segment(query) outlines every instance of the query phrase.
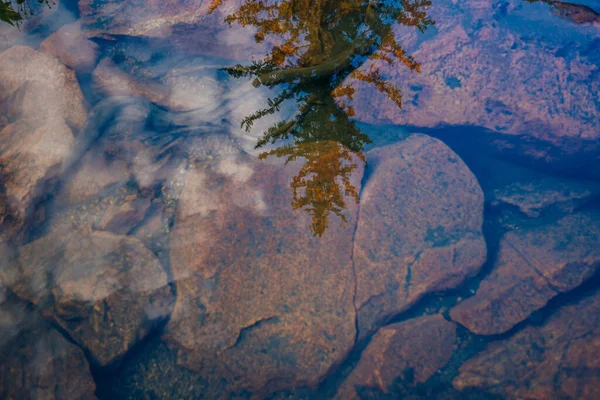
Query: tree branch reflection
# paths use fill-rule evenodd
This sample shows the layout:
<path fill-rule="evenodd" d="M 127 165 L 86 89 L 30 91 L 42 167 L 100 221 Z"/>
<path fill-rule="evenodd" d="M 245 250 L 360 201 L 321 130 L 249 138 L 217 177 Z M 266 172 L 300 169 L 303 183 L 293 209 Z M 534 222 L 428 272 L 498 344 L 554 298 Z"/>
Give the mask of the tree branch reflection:
<path fill-rule="evenodd" d="M 366 83 L 385 95 L 401 109 L 402 93 L 400 88 L 387 81 L 382 66 L 387 70 L 405 67 L 419 73 L 421 65 L 398 44 L 393 28 L 396 23 L 423 31 L 435 23 L 426 15 L 431 0 L 248 0 L 238 10 L 226 17 L 227 23 L 255 27 L 255 41 L 274 43 L 262 59 L 246 65 L 239 64 L 225 69 L 232 77 L 253 79 L 253 86 L 281 87 L 281 91 L 277 96 L 268 100 L 268 106 L 244 118 L 241 126 L 249 131 L 255 122 L 265 116 L 279 112 L 285 101 L 295 101 L 298 105 L 297 112 L 290 119 L 280 121 L 267 129 L 257 141 L 256 148 L 282 143 L 283 147 L 261 153 L 260 158 L 264 159 L 271 155 L 286 158 L 286 164 L 302 157 L 306 162 L 292 182 L 293 208 L 306 210 L 312 216 L 311 231 L 319 237 L 328 228 L 330 212 L 345 222 L 346 197 L 358 203 L 358 191 L 351 183 L 351 174 L 359 167 L 354 160 L 366 161 L 362 153 L 366 144 L 371 143 L 369 136 L 361 132 L 350 118 L 356 114 L 352 104 L 356 82 Z M 209 9 L 214 10 L 221 6 L 226 0 L 214 0 Z"/>

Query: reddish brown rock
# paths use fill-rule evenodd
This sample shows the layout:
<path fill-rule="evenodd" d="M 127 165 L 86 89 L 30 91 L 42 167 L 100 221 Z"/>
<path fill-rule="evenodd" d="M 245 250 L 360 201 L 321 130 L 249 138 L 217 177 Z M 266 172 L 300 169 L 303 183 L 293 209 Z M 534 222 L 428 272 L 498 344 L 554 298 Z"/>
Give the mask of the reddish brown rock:
<path fill-rule="evenodd" d="M 553 13 L 561 17 L 579 24 L 596 22 L 600 21 L 600 14 L 593 9 L 585 5 L 558 1 L 553 1 L 551 0 L 547 2 L 553 6 Z"/>
<path fill-rule="evenodd" d="M 597 213 L 591 214 L 571 214 L 552 225 L 530 230 L 507 233 L 500 242 L 499 254 L 492 273 L 483 280 L 475 296 L 469 298 L 452 309 L 450 314 L 452 319 L 477 334 L 497 334 L 505 332 L 545 305 L 553 297 L 562 292 L 566 292 L 578 286 L 595 272 L 600 265 L 600 217 Z"/>
<path fill-rule="evenodd" d="M 440 315 L 433 315 L 416 318 L 405 322 L 389 325 L 379 329 L 361 355 L 360 361 L 339 389 L 335 399 L 360 399 L 356 389 L 365 386 L 376 388 L 386 393 L 394 380 L 399 378 L 413 384 L 426 382 L 434 373 L 448 362 L 454 350 L 456 337 L 456 324 L 447 321 Z"/>
<path fill-rule="evenodd" d="M 507 398 L 550 400 L 559 399 L 571 399 L 594 400 L 600 397 L 600 363 L 597 356 L 600 352 L 600 296 L 595 294 L 576 303 L 562 308 L 541 327 L 528 327 L 507 340 L 492 343 L 481 353 L 461 366 L 459 375 L 453 380 L 453 385 L 458 389 L 476 388 L 503 395 Z"/>
<path fill-rule="evenodd" d="M 59 400 L 82 399 L 95 399 L 95 385 L 82 350 L 70 343 L 59 333 L 23 304 L 5 298 L 0 300 L 0 332 L 3 336 L 0 340 L 0 397 L 4 399 L 48 399 Z"/>
<path fill-rule="evenodd" d="M 283 166 L 281 160 L 260 161 L 232 155 L 191 169 L 186 177 L 171 238 L 171 266 L 177 289 L 178 299 L 164 338 L 178 353 L 178 364 L 195 371 L 213 382 L 224 380 L 234 389 L 246 389 L 258 393 L 299 385 L 315 386 L 331 367 L 341 362 L 354 344 L 356 332 L 353 300 L 355 284 L 352 263 L 352 240 L 358 207 L 350 196 L 346 196 L 345 223 L 332 214 L 329 226 L 318 238 L 311 231 L 312 218 L 304 209 L 293 209 L 290 185 L 300 165 L 296 162 Z M 350 162 L 357 166 L 350 178 L 352 185 L 359 190 L 363 163 L 357 156 Z"/>
<path fill-rule="evenodd" d="M 118 360 L 132 346 L 169 314 L 173 299 L 165 271 L 151 252 L 137 239 L 99 231 L 91 232 L 76 231 L 68 233 L 57 231 L 20 248 L 18 258 L 12 267 L 11 280 L 8 285 L 19 297 L 34 304 L 42 310 L 44 315 L 57 323 L 101 365 L 107 365 Z"/>
<path fill-rule="evenodd" d="M 82 31 L 79 21 L 71 24 L 64 25 L 40 44 L 40 51 L 55 57 L 63 64 L 79 72 L 88 72 L 92 70 L 96 63 L 99 51 L 97 44 L 89 40 L 86 34 Z"/>
<path fill-rule="evenodd" d="M 467 278 L 476 274 L 486 258 L 486 248 L 482 233 L 483 211 L 483 194 L 476 179 L 461 159 L 440 141 L 423 135 L 412 135 L 406 140 L 390 146 L 373 150 L 366 155 L 371 170 L 362 194 L 353 255 L 357 279 L 355 304 L 358 311 L 358 328 L 361 335 L 366 334 L 387 318 L 408 308 L 428 293 L 440 291 L 457 286 Z"/>
<path fill-rule="evenodd" d="M 564 23 L 556 19 L 550 19 L 544 22 L 537 18 L 539 8 L 522 1 L 506 3 L 501 9 L 490 0 L 467 0 L 459 2 L 443 1 L 435 3 L 428 11 L 429 17 L 437 23 L 426 39 L 420 40 L 418 31 L 399 30 L 399 41 L 421 66 L 419 73 L 402 67 L 390 66 L 380 60 L 373 61 L 389 79 L 388 84 L 397 86 L 403 92 L 403 106 L 401 110 L 372 86 L 365 86 L 356 81 L 357 91 L 354 96 L 354 108 L 359 119 L 368 122 L 389 123 L 422 127 L 474 126 L 505 134 L 530 136 L 559 145 L 560 150 L 570 153 L 582 150 L 577 146 L 563 147 L 568 139 L 580 144 L 586 140 L 595 141 L 599 138 L 600 109 L 597 94 L 600 89 L 600 80 L 596 79 L 597 63 L 593 58 L 597 52 L 594 41 L 598 35 L 595 27 Z M 556 40 L 557 35 L 533 34 L 529 23 L 544 25 L 535 31 L 542 32 L 560 29 L 567 36 L 581 38 L 582 43 L 573 46 L 573 56 L 561 56 L 570 45 Z M 545 159 L 549 153 L 537 147 L 531 157 Z M 511 22 L 498 22 L 511 17 Z M 362 69 L 372 67 L 368 62 Z"/>

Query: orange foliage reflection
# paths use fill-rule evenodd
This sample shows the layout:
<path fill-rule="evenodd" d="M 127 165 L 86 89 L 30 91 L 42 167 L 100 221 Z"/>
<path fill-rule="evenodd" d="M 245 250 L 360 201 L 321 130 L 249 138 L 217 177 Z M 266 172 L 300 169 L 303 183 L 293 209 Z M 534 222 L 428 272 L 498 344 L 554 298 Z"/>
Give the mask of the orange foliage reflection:
<path fill-rule="evenodd" d="M 287 162 L 301 158 L 307 160 L 292 183 L 293 207 L 306 210 L 312 215 L 312 232 L 320 236 L 328 226 L 330 212 L 344 221 L 345 197 L 358 202 L 358 193 L 351 183 L 351 175 L 359 166 L 351 160 L 365 160 L 362 151 L 371 138 L 361 132 L 350 118 L 356 114 L 351 102 L 356 89 L 351 82 L 364 82 L 384 94 L 399 107 L 403 106 L 401 89 L 387 81 L 385 74 L 378 66 L 383 63 L 371 63 L 366 67 L 365 62 L 369 59 L 379 60 L 393 69 L 403 67 L 419 72 L 421 67 L 398 43 L 392 28 L 397 24 L 413 27 L 423 32 L 434 23 L 427 15 L 426 11 L 432 2 L 428 0 L 246 0 L 238 10 L 226 17 L 227 23 L 255 27 L 255 41 L 271 43 L 270 49 L 262 59 L 246 65 L 238 65 L 224 69 L 232 76 L 252 78 L 255 86 L 281 87 L 280 94 L 269 100 L 267 107 L 248 116 L 241 123 L 248 131 L 256 120 L 279 111 L 285 101 L 296 101 L 299 109 L 289 120 L 283 120 L 268 129 L 258 141 L 257 148 L 291 138 L 292 144 L 260 154 L 263 159 L 270 155 L 287 158 Z M 228 0 L 213 0 L 210 9 L 214 10 Z"/>

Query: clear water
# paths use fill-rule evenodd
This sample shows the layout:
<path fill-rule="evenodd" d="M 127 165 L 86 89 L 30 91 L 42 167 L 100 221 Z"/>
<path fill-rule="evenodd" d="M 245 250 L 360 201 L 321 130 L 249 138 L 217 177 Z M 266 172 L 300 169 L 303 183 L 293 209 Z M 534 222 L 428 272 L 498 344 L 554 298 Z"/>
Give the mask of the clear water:
<path fill-rule="evenodd" d="M 596 399 L 600 394 L 600 369 L 594 357 L 600 333 L 600 97 L 600 3 L 595 1 L 396 0 L 392 1 L 280 0 L 153 1 L 73 0 L 56 3 L 0 3 L 0 163 L 0 398 L 76 398 L 123 399 L 239 398 L 316 399 L 461 398 Z"/>

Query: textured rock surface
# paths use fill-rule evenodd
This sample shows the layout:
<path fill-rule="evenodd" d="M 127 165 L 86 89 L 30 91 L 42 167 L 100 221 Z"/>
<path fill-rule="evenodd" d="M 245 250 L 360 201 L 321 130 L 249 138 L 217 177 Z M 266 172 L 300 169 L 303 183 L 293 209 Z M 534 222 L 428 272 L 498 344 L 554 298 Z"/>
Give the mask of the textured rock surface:
<path fill-rule="evenodd" d="M 56 231 L 21 248 L 9 279 L 9 287 L 21 298 L 38 306 L 46 316 L 56 322 L 71 335 L 74 340 L 87 350 L 98 364 L 105 365 L 118 360 L 121 355 L 152 329 L 155 324 L 167 316 L 174 301 L 166 274 L 157 259 L 138 239 L 99 231 L 89 233 L 78 231 L 68 234 Z"/>
<path fill-rule="evenodd" d="M 31 220 L 36 203 L 48 195 L 53 189 L 60 175 L 71 162 L 76 138 L 86 121 L 87 113 L 83 103 L 83 97 L 74 73 L 52 57 L 23 46 L 16 46 L 0 53 L 0 174 L 0 219 L 5 222 L 1 228 L 0 241 L 10 240 L 19 242 L 27 222 Z"/>
<path fill-rule="evenodd" d="M 65 25 L 42 42 L 40 46 L 40 51 L 56 57 L 61 62 L 65 65 L 79 72 L 90 72 L 95 65 L 98 55 L 98 45 L 87 39 L 86 34 L 82 31 L 79 21 L 71 24 Z"/>
<path fill-rule="evenodd" d="M 501 239 L 499 254 L 492 273 L 483 280 L 475 296 L 469 298 L 452 309 L 450 314 L 453 319 L 477 334 L 498 334 L 506 331 L 525 319 L 533 312 L 541 308 L 553 297 L 562 292 L 566 292 L 576 287 L 593 274 L 600 265 L 600 216 L 596 213 L 591 214 L 584 213 L 570 215 L 551 225 L 524 231 L 509 232 Z"/>
<path fill-rule="evenodd" d="M 37 314 L 29 310 L 23 303 L 3 298 L 0 302 L 0 375 L 0 397 L 4 399 L 50 399 L 57 400 L 80 399 L 95 399 L 95 385 L 82 350 L 70 343 L 59 333 L 53 329 Z"/>
<path fill-rule="evenodd" d="M 598 138 L 598 123 L 600 112 L 598 97 L 600 81 L 594 78 L 598 70 L 597 51 L 597 28 L 589 25 L 578 25 L 551 15 L 549 4 L 540 3 L 531 4 L 521 0 L 511 0 L 500 6 L 493 0 L 470 0 L 458 2 L 448 0 L 435 2 L 427 13 L 436 24 L 427 35 L 427 39 L 421 40 L 416 31 L 398 30 L 399 41 L 421 66 L 420 74 L 405 68 L 392 68 L 379 61 L 375 62 L 389 78 L 389 83 L 397 85 L 403 92 L 403 109 L 400 110 L 372 87 L 362 89 L 354 95 L 358 118 L 368 121 L 380 121 L 424 127 L 436 127 L 446 125 L 469 125 L 483 127 L 497 132 L 528 135 L 560 144 L 565 137 L 577 140 Z M 545 157 L 546 153 L 537 148 L 538 156 Z M 564 150 L 577 151 L 576 147 Z"/>
<path fill-rule="evenodd" d="M 555 208 L 564 213 L 570 213 L 591 199 L 591 198 L 600 194 L 600 188 L 592 182 L 571 182 L 566 180 L 552 179 L 548 179 L 525 183 L 515 183 L 505 188 L 496 190 L 493 194 L 492 204 L 497 205 L 512 205 L 518 208 L 521 212 L 529 217 L 538 217 L 542 213 L 552 208 Z"/>
<path fill-rule="evenodd" d="M 121 159 L 110 159 L 104 152 L 93 150 L 85 154 L 76 167 L 76 171 L 71 174 L 64 184 L 58 199 L 63 204 L 73 204 L 83 202 L 101 196 L 111 189 L 125 184 L 131 176 L 126 162 Z"/>
<path fill-rule="evenodd" d="M 235 389 L 250 389 L 254 393 L 303 384 L 315 386 L 330 367 L 342 361 L 354 343 L 356 333 L 353 300 L 355 286 L 352 265 L 352 240 L 358 207 L 350 197 L 346 198 L 346 224 L 333 216 L 329 227 L 319 239 L 310 232 L 311 216 L 305 211 L 291 207 L 292 191 L 289 186 L 298 170 L 298 162 L 283 166 L 236 157 L 225 157 L 208 166 L 196 167 L 188 172 L 171 238 L 171 264 L 178 295 L 177 301 L 164 338 L 178 352 L 178 363 L 197 372 L 206 379 L 218 377 L 226 380 Z M 351 178 L 352 184 L 359 190 L 363 163 L 355 157 L 356 169 Z"/>
<path fill-rule="evenodd" d="M 355 389 L 363 386 L 374 387 L 385 392 L 395 379 L 401 379 L 412 384 L 422 383 L 426 381 L 439 369 L 447 363 L 454 350 L 456 337 L 456 324 L 447 321 L 440 315 L 435 315 L 416 318 L 405 322 L 389 325 L 379 329 L 361 355 L 360 361 L 339 389 L 336 398 L 340 400 L 360 398 Z"/>
<path fill-rule="evenodd" d="M 600 296 L 595 294 L 576 303 L 562 308 L 541 327 L 528 327 L 511 338 L 490 344 L 484 351 L 461 366 L 460 373 L 453 381 L 455 387 L 462 390 L 469 388 L 479 388 L 511 398 L 534 399 L 583 399 L 590 400 L 599 398 L 600 394 L 600 363 L 597 356 L 600 352 Z"/>
<path fill-rule="evenodd" d="M 86 124 L 87 115 L 82 94 L 74 72 L 66 67 L 53 57 L 25 46 L 16 46 L 0 53 L 0 101 L 6 101 L 9 96 L 16 95 L 9 102 L 11 108 L 16 110 L 11 117 L 16 114 L 21 118 L 39 118 L 41 122 L 46 123 L 54 119 L 63 119 L 67 125 L 73 129 L 76 135 Z M 20 107 L 14 107 L 16 102 Z M 27 83 L 26 88 L 21 87 Z M 20 92 L 14 93 L 21 88 Z"/>
<path fill-rule="evenodd" d="M 441 142 L 423 135 L 414 135 L 402 142 L 366 153 L 369 164 L 369 177 L 361 195 L 361 203 L 353 255 L 357 278 L 356 305 L 358 312 L 358 328 L 362 336 L 389 316 L 405 310 L 426 294 L 454 287 L 477 272 L 486 259 L 486 247 L 481 230 L 483 218 L 483 194 L 474 176 L 460 158 Z"/>

